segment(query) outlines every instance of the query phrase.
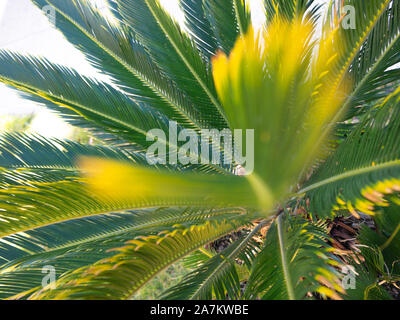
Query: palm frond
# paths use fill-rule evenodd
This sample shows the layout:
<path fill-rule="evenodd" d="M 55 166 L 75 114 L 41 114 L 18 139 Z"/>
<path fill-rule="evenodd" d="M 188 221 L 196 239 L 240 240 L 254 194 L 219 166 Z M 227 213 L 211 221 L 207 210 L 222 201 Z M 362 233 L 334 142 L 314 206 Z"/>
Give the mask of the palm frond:
<path fill-rule="evenodd" d="M 57 278 L 65 273 L 70 272 L 84 266 L 90 265 L 103 258 L 116 254 L 107 250 L 123 245 L 127 241 L 139 236 L 147 236 L 154 235 L 161 231 L 166 230 L 176 224 L 181 224 L 189 227 L 194 224 L 210 220 L 214 221 L 241 216 L 241 210 L 199 210 L 187 208 L 161 208 L 129 211 L 125 213 L 114 213 L 67 221 L 28 231 L 11 235 L 0 239 L 0 298 L 6 298 L 34 288 L 40 286 L 43 277 L 42 268 L 49 265 L 53 266 L 57 272 Z"/>
<path fill-rule="evenodd" d="M 229 57 L 221 52 L 213 61 L 213 74 L 218 93 L 229 120 L 233 127 L 243 129 L 254 128 L 254 145 L 258 147 L 254 157 L 254 173 L 258 176 L 276 191 L 277 197 L 281 197 L 296 181 L 304 169 L 308 167 L 327 136 L 322 134 L 325 130 L 326 126 L 335 116 L 343 101 L 344 89 L 331 84 L 327 75 L 331 72 L 325 60 L 335 61 L 336 57 L 333 45 L 337 45 L 336 40 L 324 44 L 315 64 L 310 57 L 315 48 L 312 40 L 313 26 L 309 23 L 302 23 L 298 21 L 287 21 L 283 19 L 276 19 L 268 27 L 266 33 L 255 35 L 253 29 L 237 41 Z"/>
<path fill-rule="evenodd" d="M 203 0 L 180 0 L 180 4 L 182 8 L 185 15 L 185 23 L 191 37 L 207 62 L 209 63 L 211 57 L 217 52 L 218 48 L 218 44 L 210 24 L 206 17 L 203 4 Z"/>
<path fill-rule="evenodd" d="M 399 78 L 400 70 L 394 66 L 400 62 L 400 2 L 396 0 L 390 2 L 383 11 L 379 18 L 365 40 L 361 45 L 361 49 L 357 53 L 349 69 L 349 74 L 354 80 L 354 89 L 348 97 L 345 103 L 345 107 L 349 110 L 347 117 L 351 117 L 359 112 L 363 112 L 364 106 L 385 96 L 394 88 L 393 83 L 396 83 Z M 358 6 L 362 5 L 363 7 L 357 7 L 356 10 L 364 10 L 363 2 L 357 2 Z M 368 9 L 371 5 L 367 5 Z"/>
<path fill-rule="evenodd" d="M 73 126 L 81 129 L 89 133 L 102 143 L 122 150 L 130 153 L 143 154 L 143 148 L 132 144 L 128 141 L 119 135 L 118 135 L 116 131 L 109 130 L 101 124 L 98 124 L 83 117 L 72 109 L 64 108 L 62 110 L 62 117 L 64 121 Z M 45 98 L 20 91 L 16 92 L 23 98 L 29 100 L 54 112 L 59 115 L 60 109 L 59 105 Z"/>
<path fill-rule="evenodd" d="M 0 136 L 0 167 L 7 169 L 60 169 L 65 170 L 78 171 L 76 164 L 79 157 L 84 156 L 94 156 L 118 160 L 131 161 L 135 163 L 145 164 L 145 159 L 139 155 L 126 152 L 122 150 L 109 147 L 101 146 L 84 145 L 76 142 L 56 139 L 57 138 L 47 138 L 34 134 L 30 135 L 21 133 L 5 133 Z"/>
<path fill-rule="evenodd" d="M 93 146 L 32 135 L 6 134 L 0 137 L 0 298 L 61 299 L 128 299 L 158 273 L 188 255 L 197 267 L 161 296 L 166 299 L 309 299 L 315 297 L 342 299 L 391 298 L 385 287 L 400 279 L 399 254 L 400 219 L 398 214 L 400 187 L 400 68 L 400 0 L 330 0 L 320 38 L 317 34 L 321 5 L 312 0 L 264 0 L 266 26 L 256 34 L 252 28 L 249 0 L 179 0 L 187 23 L 185 29 L 167 13 L 159 0 L 106 0 L 115 19 L 103 17 L 91 0 L 31 0 L 40 8 L 49 5 L 56 11 L 56 27 L 108 80 L 99 81 L 43 59 L 0 50 L 0 81 L 18 91 L 26 98 L 45 105 L 71 124 L 87 129 L 105 142 L 107 146 Z M 186 151 L 185 158 L 194 164 L 160 164 L 150 169 L 146 152 L 156 139 L 164 147 L 169 161 L 182 151 L 171 136 L 171 123 L 177 123 L 178 134 L 184 129 L 246 129 L 246 158 L 242 164 L 243 150 L 233 150 L 233 163 L 225 164 L 226 151 L 209 140 L 208 151 L 218 151 L 222 166 Z M 356 218 L 362 213 L 373 214 L 377 229 L 362 228 L 354 254 L 339 253 L 330 246 L 326 223 L 290 215 L 284 208 L 269 228 L 262 250 L 254 238 L 264 223 L 254 229 L 254 222 L 272 215 L 271 209 L 290 206 L 296 202 L 298 213 L 305 209 L 313 218 L 352 213 Z M 240 229 L 239 239 L 221 252 L 208 254 L 205 245 Z M 344 288 L 340 269 L 347 262 L 356 272 L 356 290 Z M 56 288 L 42 286 L 42 268 L 51 265 L 57 269 Z M 356 28 L 345 28 L 344 9 L 348 4 L 355 9 Z M 234 170 L 241 168 L 248 175 L 235 177 Z M 152 134 L 154 128 L 164 132 L 165 138 Z M 286 204 L 277 202 L 288 198 L 288 192 L 295 192 Z M 335 139 L 327 141 L 335 126 Z M 325 150 L 327 154 L 322 160 L 316 158 Z M 244 279 L 247 284 L 244 294 L 241 287 Z"/>
<path fill-rule="evenodd" d="M 400 201 L 395 196 L 390 197 L 390 206 L 379 208 L 374 218 L 376 225 L 376 231 L 370 229 L 364 226 L 361 230 L 358 239 L 363 246 L 360 247 L 361 253 L 364 257 L 368 255 L 364 252 L 368 250 L 376 251 L 378 255 L 381 255 L 385 265 L 386 266 L 375 269 L 383 276 L 381 278 L 400 277 L 400 262 L 399 258 L 400 254 L 400 242 L 399 238 L 400 226 Z M 368 248 L 363 247 L 368 245 Z"/>
<path fill-rule="evenodd" d="M 348 269 L 352 270 L 354 281 L 353 285 L 350 289 L 346 290 L 345 298 L 352 300 L 391 300 L 394 298 L 388 293 L 387 286 L 397 282 L 400 278 L 400 262 L 399 258 L 400 248 L 400 243 L 398 235 L 400 230 L 400 217 L 399 212 L 400 206 L 400 202 L 396 196 L 389 196 L 389 205 L 386 207 L 379 207 L 374 215 L 375 231 L 366 226 L 362 226 L 357 238 L 359 243 L 357 257 L 361 256 L 363 260 L 345 256 L 344 259 L 349 266 Z"/>
<path fill-rule="evenodd" d="M 63 1 L 53 0 L 34 0 L 35 4 L 40 8 L 46 5 L 50 5 L 54 7 L 57 13 L 57 22 L 56 27 L 65 35 L 68 40 L 84 53 L 88 61 L 95 67 L 110 76 L 117 85 L 137 101 L 145 103 L 160 111 L 171 119 L 179 122 L 184 126 L 196 129 L 208 126 L 190 98 L 176 87 L 174 83 L 162 75 L 161 71 L 151 59 L 145 48 L 135 39 L 135 35 L 129 27 L 123 24 L 115 25 L 104 17 L 86 0 Z M 112 1 L 114 13 L 117 9 L 116 2 Z"/>
<path fill-rule="evenodd" d="M 316 23 L 320 17 L 320 10 L 322 6 L 321 4 L 316 4 L 316 1 L 312 0 L 263 0 L 266 13 L 267 20 L 267 24 L 271 22 L 277 16 L 282 19 L 285 19 L 290 21 L 295 19 L 304 20 Z"/>
<path fill-rule="evenodd" d="M 108 7 L 113 15 L 114 18 L 118 20 L 119 23 L 122 23 L 123 18 L 122 17 L 118 10 L 118 5 L 115 0 L 107 0 L 107 3 Z"/>
<path fill-rule="evenodd" d="M 366 49 L 369 56 L 371 53 L 368 49 L 372 40 L 374 46 L 379 51 L 376 47 L 383 48 L 382 43 L 379 43 L 374 40 L 376 35 L 386 33 L 388 23 L 394 23 L 386 20 L 388 17 L 387 13 L 394 0 L 378 0 L 367 4 L 365 1 L 351 0 L 346 1 L 334 1 L 330 4 L 334 6 L 334 10 L 329 10 L 325 27 L 323 31 L 323 39 L 329 39 L 332 35 L 340 39 L 339 58 L 332 67 L 334 71 L 331 76 L 332 83 L 342 83 L 348 79 L 357 78 L 358 75 L 352 73 L 352 69 L 356 70 L 360 64 L 364 65 L 364 69 L 368 70 L 370 66 L 365 64 L 364 61 L 360 61 L 360 58 L 364 53 Z M 341 23 L 347 12 L 342 12 L 345 5 L 353 7 L 357 26 L 356 28 L 344 28 Z M 339 112 L 334 120 L 333 125 L 343 117 L 343 112 Z M 348 103 L 344 103 L 341 111 L 348 109 Z M 370 58 L 376 59 L 375 53 Z"/>
<path fill-rule="evenodd" d="M 350 211 L 353 215 L 358 216 L 357 210 L 371 215 L 375 206 L 386 205 L 385 195 L 400 192 L 400 164 L 399 155 L 400 145 L 399 134 L 400 118 L 399 89 L 370 112 L 345 141 L 340 144 L 336 152 L 317 170 L 299 193 L 305 193 L 310 202 L 310 210 L 316 215 L 325 217 L 342 209 Z"/>
<path fill-rule="evenodd" d="M 239 225 L 233 221 L 223 221 L 221 222 L 210 222 L 203 225 L 193 226 L 188 229 L 179 227 L 172 231 L 161 233 L 157 236 L 144 237 L 129 241 L 124 247 L 115 249 L 118 253 L 112 257 L 102 260 L 91 266 L 79 269 L 71 273 L 65 275 L 57 281 L 57 288 L 52 290 L 40 290 L 32 295 L 30 299 L 112 299 L 125 299 L 131 296 L 153 276 L 171 264 L 200 247 L 236 229 Z"/>
<path fill-rule="evenodd" d="M 380 280 L 380 276 L 375 267 L 384 267 L 384 262 L 375 250 L 371 248 L 363 249 L 363 261 L 354 257 L 358 255 L 355 251 L 351 254 L 354 256 L 348 256 L 344 257 L 345 263 L 346 263 L 342 272 L 346 275 L 343 279 L 343 284 L 347 287 L 346 292 L 342 297 L 346 300 L 392 300 L 393 298 L 383 286 L 379 285 Z"/>
<path fill-rule="evenodd" d="M 194 185 L 188 184 L 184 177 L 181 187 L 186 190 L 181 195 L 180 201 L 168 198 L 158 199 L 142 198 L 143 194 L 136 197 L 135 201 L 121 202 L 115 202 L 105 198 L 101 194 L 97 196 L 90 193 L 79 176 L 80 168 L 75 165 L 78 157 L 86 155 L 118 160 L 133 164 L 146 164 L 146 160 L 139 154 L 117 151 L 111 148 L 96 146 L 85 146 L 72 142 L 36 137 L 30 137 L 18 135 L 5 135 L 0 141 L 0 164 L 2 168 L 0 172 L 0 180 L 2 184 L 0 189 L 1 217 L 0 232 L 1 236 L 28 230 L 49 224 L 104 213 L 123 210 L 128 208 L 133 209 L 160 205 L 176 201 L 181 205 L 188 205 L 194 200 L 197 205 L 201 205 L 207 184 L 208 178 L 204 176 L 198 180 L 197 188 L 203 184 L 203 193 L 198 194 L 196 199 L 189 200 L 184 195 L 188 193 L 187 188 Z M 162 190 L 168 193 L 171 181 L 170 173 L 164 172 L 166 180 Z M 246 192 L 248 184 L 240 178 L 232 181 L 240 188 L 244 187 Z M 153 167 L 151 175 L 157 175 L 157 171 Z M 212 182 L 217 182 L 219 177 L 210 178 Z M 241 192 L 243 201 L 246 197 L 245 192 Z M 134 176 L 128 185 L 138 177 Z M 206 192 L 214 193 L 212 188 Z M 157 179 L 148 182 L 156 183 Z M 227 198 L 230 192 L 225 191 Z M 224 188 L 221 184 L 220 189 Z"/>
<path fill-rule="evenodd" d="M 261 223 L 248 234 L 228 247 L 228 248 L 210 258 L 194 271 L 190 273 L 178 284 L 172 288 L 167 289 L 160 298 L 174 300 L 211 300 L 214 296 L 218 299 L 238 299 L 241 295 L 241 288 L 235 260 L 243 255 L 248 262 L 253 259 L 255 255 L 259 250 L 258 245 L 252 238 L 259 232 L 260 228 L 264 226 L 264 223 Z"/>
<path fill-rule="evenodd" d="M 46 105 L 72 124 L 90 128 L 100 136 L 112 141 L 116 140 L 119 146 L 124 145 L 124 141 L 130 144 L 128 148 L 143 154 L 147 148 L 155 142 L 148 140 L 149 132 L 156 128 L 168 134 L 170 121 L 157 111 L 147 105 L 137 104 L 122 92 L 105 83 L 79 75 L 75 70 L 51 63 L 45 59 L 24 56 L 0 50 L 0 81 L 37 98 L 41 102 L 45 100 L 49 101 Z M 200 171 L 205 170 L 222 173 L 228 173 L 232 171 L 231 165 L 216 165 L 210 163 L 197 166 Z M 169 148 L 178 149 L 177 142 L 169 139 L 161 139 L 157 140 Z M 178 126 L 176 130 L 180 131 L 182 128 Z M 115 140 L 114 135 L 121 138 Z M 65 88 L 65 83 L 69 84 Z"/>
<path fill-rule="evenodd" d="M 217 97 L 209 68 L 203 61 L 200 54 L 189 37 L 182 31 L 180 27 L 161 6 L 158 0 L 134 0 L 123 1 L 117 0 L 120 12 L 123 17 L 125 22 L 134 30 L 137 40 L 145 46 L 152 58 L 171 80 L 186 94 L 191 97 L 199 112 L 204 115 L 205 123 L 209 124 L 209 128 L 216 128 L 221 129 L 229 127 Z"/>
<path fill-rule="evenodd" d="M 250 208 L 261 208 L 266 215 L 272 208 L 274 201 L 271 191 L 266 188 L 261 195 L 260 190 L 254 191 L 259 185 L 253 176 L 242 177 L 234 176 L 208 175 L 188 172 L 182 173 L 177 173 L 151 169 L 139 166 L 133 166 L 129 163 L 93 158 L 82 158 L 80 166 L 85 176 L 85 181 L 92 193 L 100 197 L 105 197 L 122 206 L 126 210 L 142 207 L 171 206 L 185 206 L 189 205 L 205 207 L 231 207 L 246 206 Z"/>
<path fill-rule="evenodd" d="M 32 183 L 54 183 L 77 177 L 79 169 L 76 164 L 77 159 L 82 156 L 94 156 L 119 160 L 130 161 L 134 163 L 146 164 L 145 158 L 139 154 L 109 147 L 99 146 L 83 145 L 76 142 L 45 138 L 38 135 L 31 135 L 15 133 L 11 134 L 4 133 L 0 138 L 0 180 L 1 184 L 0 189 L 6 190 L 11 186 L 32 186 Z"/>
<path fill-rule="evenodd" d="M 62 172 L 54 178 L 48 178 L 48 172 L 44 170 L 44 177 L 40 176 L 43 171 L 35 171 L 33 176 L 24 173 L 20 174 L 14 170 L 10 172 L 4 169 L 1 173 L 14 183 L 3 186 L 0 190 L 0 204 L 2 209 L 1 216 L 0 233 L 2 237 L 15 233 L 29 230 L 54 223 L 111 212 L 119 212 L 131 209 L 165 206 L 171 206 L 176 203 L 180 206 L 211 207 L 214 203 L 211 196 L 209 204 L 204 205 L 204 194 L 211 195 L 217 200 L 217 195 L 212 193 L 217 190 L 226 189 L 225 183 L 219 186 L 212 185 L 218 181 L 216 177 L 211 179 L 211 188 L 207 175 L 204 180 L 200 178 L 196 181 L 187 181 L 188 177 L 180 178 L 180 187 L 176 190 L 171 190 L 171 182 L 177 183 L 176 177 L 165 174 L 165 181 L 158 178 L 160 171 L 153 171 L 147 177 L 141 176 L 149 180 L 148 183 L 161 187 L 160 191 L 164 196 L 157 198 L 145 192 L 145 185 L 131 183 L 139 177 L 134 174 L 130 179 L 126 192 L 114 197 L 107 197 L 108 193 L 102 194 L 94 194 L 90 192 L 82 179 L 77 176 L 76 172 Z M 245 195 L 248 186 L 245 181 L 239 179 L 239 181 L 234 181 L 237 185 L 238 194 L 226 192 L 225 203 L 248 201 L 254 197 Z M 187 193 L 197 188 L 199 192 L 194 198 Z M 131 194 L 132 189 L 136 185 L 143 192 Z M 216 200 L 218 207 L 224 207 L 222 202 Z M 122 179 L 116 175 L 115 179 Z M 129 197 L 124 198 L 128 193 Z M 237 200 L 232 200 L 236 196 Z"/>
<path fill-rule="evenodd" d="M 229 54 L 233 48 L 238 37 L 245 34 L 251 24 L 251 19 L 249 9 L 249 1 L 233 0 L 208 0 L 203 2 L 205 15 L 210 24 L 218 44 L 218 48 L 226 54 Z"/>
<path fill-rule="evenodd" d="M 138 105 L 121 92 L 109 85 L 80 75 L 74 70 L 51 63 L 45 59 L 40 59 L 0 50 L 0 81 L 17 89 L 53 102 L 57 107 L 56 111 L 62 116 L 68 118 L 71 110 L 82 117 L 103 127 L 105 131 L 120 135 L 125 139 L 135 145 L 144 146 L 149 145 L 146 141 L 146 133 L 153 128 L 162 128 L 167 131 L 168 120 L 150 108 Z"/>
<path fill-rule="evenodd" d="M 339 275 L 334 267 L 341 264 L 333 257 L 331 248 L 325 243 L 328 238 L 326 231 L 323 225 L 309 222 L 300 218 L 280 215 L 268 231 L 263 249 L 256 257 L 245 292 L 245 298 L 278 299 L 305 299 L 308 292 L 318 292 L 324 296 L 336 299 L 340 298 L 339 293 L 344 293 L 339 284 Z"/>

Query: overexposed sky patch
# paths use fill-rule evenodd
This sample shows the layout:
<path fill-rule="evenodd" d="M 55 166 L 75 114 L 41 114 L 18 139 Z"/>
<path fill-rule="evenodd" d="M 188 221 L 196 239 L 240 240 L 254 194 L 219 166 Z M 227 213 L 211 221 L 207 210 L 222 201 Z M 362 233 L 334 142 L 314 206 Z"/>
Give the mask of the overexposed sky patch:
<path fill-rule="evenodd" d="M 0 21 L 2 20 L 4 12 L 5 12 L 6 2 L 6 0 L 2 1 L 0 1 Z"/>

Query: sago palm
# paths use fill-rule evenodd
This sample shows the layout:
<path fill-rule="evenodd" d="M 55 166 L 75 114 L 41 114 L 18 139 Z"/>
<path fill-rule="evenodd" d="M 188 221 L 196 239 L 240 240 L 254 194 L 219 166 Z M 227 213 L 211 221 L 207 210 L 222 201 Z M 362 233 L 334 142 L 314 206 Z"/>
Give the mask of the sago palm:
<path fill-rule="evenodd" d="M 42 299 L 129 299 L 154 276 L 184 257 L 193 269 L 182 281 L 160 295 L 165 299 L 289 299 L 326 298 L 338 299 L 392 298 L 386 289 L 398 279 L 399 236 L 400 136 L 400 7 L 400 0 L 333 0 L 323 8 L 313 0 L 264 0 L 266 22 L 260 29 L 252 26 L 249 2 L 242 0 L 180 0 L 185 17 L 184 27 L 171 18 L 157 0 L 108 0 L 113 18 L 102 16 L 89 0 L 32 0 L 39 7 L 54 11 L 56 28 L 85 55 L 90 63 L 110 79 L 104 82 L 80 75 L 78 71 L 52 63 L 47 59 L 0 51 L 0 81 L 20 91 L 27 98 L 43 104 L 73 125 L 84 128 L 103 141 L 102 145 L 88 145 L 23 134 L 4 134 L 0 143 L 0 298 Z M 204 130 L 254 130 L 254 165 L 250 168 L 236 158 L 226 161 L 226 145 L 207 139 L 204 147 L 222 161 L 204 161 L 189 149 L 184 149 L 183 155 L 197 161 L 174 161 L 184 142 L 167 136 L 172 124 L 179 133 L 188 128 L 199 134 Z M 361 225 L 353 251 L 338 250 L 328 232 L 334 217 L 358 219 L 373 216 L 374 229 Z M 167 135 L 157 140 L 159 154 L 168 153 L 166 161 L 150 162 L 147 153 L 156 141 L 148 133 L 158 128 Z M 208 244 L 235 231 L 241 235 L 221 252 L 212 250 Z M 354 288 L 344 287 L 345 274 L 341 270 L 345 264 L 351 265 L 357 282 Z M 56 282 L 43 287 L 43 268 L 51 266 L 56 270 Z M 251 150 L 252 139 L 244 144 L 244 150 Z"/>

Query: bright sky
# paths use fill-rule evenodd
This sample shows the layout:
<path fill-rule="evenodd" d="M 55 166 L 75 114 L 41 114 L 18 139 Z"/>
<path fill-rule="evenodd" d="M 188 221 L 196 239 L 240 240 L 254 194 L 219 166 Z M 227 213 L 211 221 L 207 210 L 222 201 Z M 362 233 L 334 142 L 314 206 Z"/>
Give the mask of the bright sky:
<path fill-rule="evenodd" d="M 30 0 L 0 0 L 0 49 L 9 49 L 18 52 L 47 57 L 50 61 L 78 69 L 81 73 L 91 76 L 99 76 L 96 72 L 85 60 L 83 55 L 69 43 L 65 40 L 63 36 L 51 26 L 43 14 L 32 4 Z M 0 84 L 0 127 L 1 125 L 1 119 L 10 115 L 19 115 L 35 112 L 37 115 L 34 121 L 32 130 L 46 136 L 54 136 L 60 138 L 68 137 L 72 129 L 61 120 L 42 107 L 32 102 L 22 99 L 12 90 Z M 178 5 L 178 0 L 159 0 L 175 18 L 179 22 L 183 22 L 183 15 Z M 254 15 L 253 20 L 259 24 L 262 20 L 261 0 L 251 0 L 252 10 Z M 91 0 L 96 2 L 99 8 L 104 8 L 104 0 Z"/>

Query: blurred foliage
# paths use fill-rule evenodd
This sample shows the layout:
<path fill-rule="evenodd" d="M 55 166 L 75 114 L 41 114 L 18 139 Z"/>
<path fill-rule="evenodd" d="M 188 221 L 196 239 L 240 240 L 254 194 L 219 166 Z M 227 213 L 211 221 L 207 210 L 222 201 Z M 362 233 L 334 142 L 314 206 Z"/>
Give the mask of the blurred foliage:
<path fill-rule="evenodd" d="M 0 131 L 11 132 L 25 132 L 29 131 L 30 128 L 33 120 L 34 120 L 35 116 L 34 114 L 28 114 L 30 115 L 10 116 L 6 116 L 0 117 Z"/>
<path fill-rule="evenodd" d="M 185 265 L 184 261 L 181 260 L 168 268 L 162 272 L 141 289 L 137 292 L 133 298 L 135 300 L 153 300 L 158 298 L 165 290 L 178 284 L 191 270 Z"/>
<path fill-rule="evenodd" d="M 37 114 L 32 113 L 25 115 L 8 115 L 0 116 L 0 132 L 12 132 L 27 133 L 32 132 L 32 124 Z M 100 140 L 95 138 L 86 130 L 82 128 L 77 127 L 73 127 L 71 134 L 66 138 L 70 140 L 84 144 L 97 145 L 105 145 Z"/>

